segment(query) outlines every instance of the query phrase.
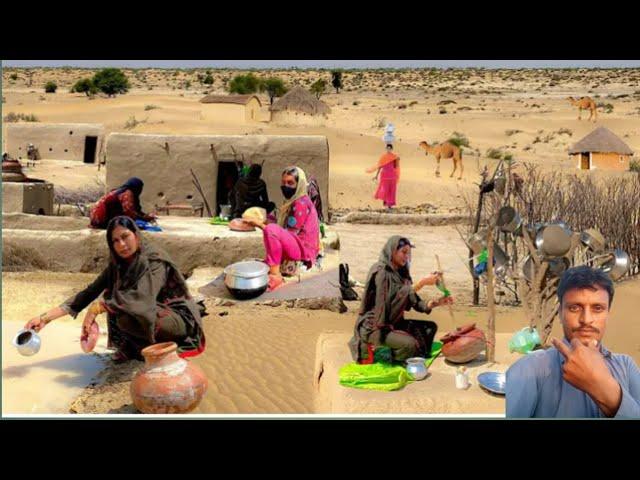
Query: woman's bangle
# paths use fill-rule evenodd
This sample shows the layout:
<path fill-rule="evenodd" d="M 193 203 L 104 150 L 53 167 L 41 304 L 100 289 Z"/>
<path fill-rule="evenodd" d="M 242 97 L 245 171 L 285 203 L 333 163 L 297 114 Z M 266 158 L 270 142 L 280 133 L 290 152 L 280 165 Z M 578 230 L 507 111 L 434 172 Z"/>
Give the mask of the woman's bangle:
<path fill-rule="evenodd" d="M 95 315 L 98 315 L 106 311 L 106 310 L 104 306 L 101 301 L 97 301 L 93 303 L 92 303 L 89 309 L 89 312 Z"/>

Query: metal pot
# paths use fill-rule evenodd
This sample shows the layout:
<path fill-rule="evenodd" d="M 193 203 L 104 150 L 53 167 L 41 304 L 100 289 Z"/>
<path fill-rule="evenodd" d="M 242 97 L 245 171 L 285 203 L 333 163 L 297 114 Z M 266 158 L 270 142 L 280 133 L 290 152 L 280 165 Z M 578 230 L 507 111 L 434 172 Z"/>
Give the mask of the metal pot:
<path fill-rule="evenodd" d="M 559 257 L 561 258 L 556 258 L 549 260 L 549 266 L 547 270 L 547 275 L 556 277 L 560 277 L 568 268 L 570 268 L 571 264 L 569 259 L 565 257 Z"/>
<path fill-rule="evenodd" d="M 588 248 L 594 253 L 598 253 L 603 251 L 605 247 L 605 240 L 603 235 L 596 229 L 587 229 L 580 234 L 580 241 Z"/>
<path fill-rule="evenodd" d="M 425 363 L 426 359 L 422 357 L 413 357 L 406 360 L 407 365 L 406 370 L 411 377 L 415 380 L 421 380 L 427 377 L 428 372 L 428 368 Z"/>
<path fill-rule="evenodd" d="M 223 218 L 230 218 L 232 213 L 231 210 L 231 205 L 227 205 L 220 205 L 220 209 L 221 209 L 220 213 L 220 217 Z"/>
<path fill-rule="evenodd" d="M 571 240 L 572 232 L 565 226 L 558 224 L 552 224 L 539 231 L 536 236 L 535 244 L 537 249 L 546 257 L 560 257 L 565 255 L 570 251 L 572 242 Z"/>
<path fill-rule="evenodd" d="M 26 356 L 31 356 L 35 354 L 40 350 L 41 344 L 41 340 L 38 334 L 33 330 L 26 330 L 24 329 L 19 331 L 15 338 L 13 339 L 12 343 L 17 349 L 20 354 Z"/>
<path fill-rule="evenodd" d="M 267 289 L 269 268 L 265 263 L 258 261 L 241 261 L 228 266 L 224 269 L 224 284 L 234 297 L 241 299 L 252 298 L 261 295 Z"/>
<path fill-rule="evenodd" d="M 487 232 L 483 230 L 476 233 L 469 237 L 466 243 L 473 252 L 475 256 L 476 255 L 480 254 L 486 247 Z"/>
<path fill-rule="evenodd" d="M 604 272 L 608 273 L 612 280 L 616 281 L 628 272 L 630 265 L 630 261 L 628 256 L 626 252 L 620 249 L 615 249 L 612 255 L 612 259 L 608 261 L 600 267 Z"/>
<path fill-rule="evenodd" d="M 494 259 L 494 270 L 497 276 L 503 276 L 506 272 L 508 265 L 509 261 L 508 257 L 502 248 L 495 242 L 494 243 L 493 255 Z"/>
<path fill-rule="evenodd" d="M 498 213 L 498 219 L 496 225 L 504 232 L 508 232 L 513 233 L 521 226 L 523 222 L 520 216 L 515 209 L 509 206 L 505 206 L 500 209 Z"/>
<path fill-rule="evenodd" d="M 501 175 L 498 175 L 494 180 L 494 191 L 500 195 L 504 195 L 506 188 L 506 184 L 507 180 L 505 176 Z"/>

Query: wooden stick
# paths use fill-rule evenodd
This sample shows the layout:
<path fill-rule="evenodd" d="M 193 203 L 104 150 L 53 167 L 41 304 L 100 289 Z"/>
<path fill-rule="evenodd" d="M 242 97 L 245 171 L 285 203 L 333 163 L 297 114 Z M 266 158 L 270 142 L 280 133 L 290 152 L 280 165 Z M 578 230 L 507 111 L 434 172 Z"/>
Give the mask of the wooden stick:
<path fill-rule="evenodd" d="M 438 270 L 442 273 L 441 280 L 443 289 L 446 289 L 445 280 L 444 282 L 444 277 L 439 258 L 440 257 L 436 254 L 435 256 L 437 264 Z M 449 304 L 448 306 L 450 315 L 453 323 L 454 329 L 456 326 L 456 322 L 455 317 L 452 306 Z"/>
<path fill-rule="evenodd" d="M 488 252 L 487 267 L 487 291 L 488 313 L 488 340 L 486 349 L 487 359 L 489 363 L 495 363 L 495 308 L 494 285 L 494 270 L 493 266 L 494 252 L 493 232 L 495 227 L 495 220 L 493 220 L 489 229 L 488 228 L 487 240 L 488 244 L 487 248 Z"/>
<path fill-rule="evenodd" d="M 202 189 L 199 181 L 196 175 L 193 170 L 194 169 L 190 169 L 191 175 L 192 173 L 193 180 L 192 180 L 196 188 L 200 194 L 203 200 L 208 213 L 209 217 L 213 217 L 212 212 L 207 200 Z"/>

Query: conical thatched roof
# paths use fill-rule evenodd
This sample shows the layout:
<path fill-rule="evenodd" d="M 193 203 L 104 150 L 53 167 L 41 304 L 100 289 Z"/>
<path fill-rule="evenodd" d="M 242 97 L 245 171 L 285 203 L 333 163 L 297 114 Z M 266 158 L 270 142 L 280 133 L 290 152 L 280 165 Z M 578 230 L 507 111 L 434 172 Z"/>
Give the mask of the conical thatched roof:
<path fill-rule="evenodd" d="M 569 154 L 574 154 L 587 152 L 612 153 L 632 155 L 634 151 L 611 131 L 606 128 L 601 126 L 596 129 L 579 141 L 569 149 Z"/>
<path fill-rule="evenodd" d="M 331 111 L 330 107 L 325 103 L 316 98 L 312 93 L 299 86 L 296 86 L 274 103 L 270 108 L 272 112 L 285 111 L 291 111 L 304 113 L 314 115 L 329 114 Z"/>

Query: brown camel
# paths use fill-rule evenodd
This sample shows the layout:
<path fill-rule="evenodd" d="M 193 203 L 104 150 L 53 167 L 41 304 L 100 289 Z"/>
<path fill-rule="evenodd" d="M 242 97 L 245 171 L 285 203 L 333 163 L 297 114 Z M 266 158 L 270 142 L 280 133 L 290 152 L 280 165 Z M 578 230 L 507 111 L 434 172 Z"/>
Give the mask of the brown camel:
<path fill-rule="evenodd" d="M 447 159 L 452 158 L 454 168 L 449 178 L 452 178 L 459 164 L 460 168 L 460 174 L 458 180 L 462 179 L 463 172 L 462 153 L 461 148 L 448 141 L 439 144 L 429 145 L 426 141 L 422 141 L 419 145 L 425 151 L 425 155 L 432 154 L 436 157 L 437 162 L 437 166 L 435 174 L 438 178 L 440 175 L 440 159 L 442 158 Z"/>
<path fill-rule="evenodd" d="M 581 120 L 581 114 L 582 110 L 589 110 L 590 112 L 589 120 L 593 119 L 594 123 L 597 119 L 597 109 L 595 101 L 589 97 L 582 97 L 578 99 L 574 99 L 573 97 L 568 97 L 569 102 L 574 106 L 578 106 L 579 113 L 578 120 Z"/>

